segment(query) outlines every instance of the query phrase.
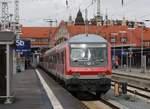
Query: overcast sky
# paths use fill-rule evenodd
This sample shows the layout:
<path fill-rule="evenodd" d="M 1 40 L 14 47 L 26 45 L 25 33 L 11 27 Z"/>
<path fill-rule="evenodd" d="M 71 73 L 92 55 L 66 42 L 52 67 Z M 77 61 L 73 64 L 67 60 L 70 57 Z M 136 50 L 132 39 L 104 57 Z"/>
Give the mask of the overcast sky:
<path fill-rule="evenodd" d="M 88 5 L 92 3 L 92 0 L 68 0 L 69 8 L 70 9 L 67 9 L 66 2 L 66 0 L 19 0 L 20 4 L 20 22 L 25 26 L 48 26 L 48 24 L 42 19 L 46 19 L 49 18 L 54 20 L 57 19 L 58 21 L 63 20 L 68 20 L 69 13 L 70 14 L 71 14 L 73 18 L 74 20 L 79 9 L 80 8 L 83 14 L 83 18 L 85 16 L 84 11 L 85 7 L 86 9 Z M 101 0 L 101 14 L 104 15 L 106 14 L 106 9 L 109 17 L 109 18 L 116 19 L 120 19 L 124 14 L 126 17 L 126 19 L 133 20 L 138 19 L 136 20 L 141 20 L 150 19 L 150 0 L 124 0 L 124 8 L 122 8 L 121 1 L 122 0 Z M 89 7 L 88 8 L 88 17 L 89 19 L 93 17 L 96 13 L 96 5 L 95 3 Z"/>

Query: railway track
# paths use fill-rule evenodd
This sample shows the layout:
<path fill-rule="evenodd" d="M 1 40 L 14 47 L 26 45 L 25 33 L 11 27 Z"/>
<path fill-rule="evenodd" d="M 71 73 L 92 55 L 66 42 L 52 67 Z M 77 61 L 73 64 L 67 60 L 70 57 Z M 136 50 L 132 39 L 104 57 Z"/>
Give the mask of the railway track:
<path fill-rule="evenodd" d="M 122 109 L 123 106 L 125 108 L 123 109 L 127 108 L 125 109 L 129 109 L 128 108 L 122 105 L 120 106 L 116 103 L 111 102 L 111 100 L 104 98 L 99 99 L 101 100 L 93 101 L 82 101 L 82 103 L 88 107 L 90 109 Z M 149 100 L 150 100 L 150 90 L 146 88 L 135 86 L 131 84 L 128 84 L 127 91 L 132 94 L 143 98 Z M 112 86 L 114 86 L 114 82 L 118 82 L 113 80 L 112 82 Z M 140 77 L 137 79 L 143 79 L 142 77 L 140 78 Z M 136 77 L 132 76 L 130 76 L 134 78 Z M 147 81 L 149 80 L 147 79 L 146 79 Z"/>
<path fill-rule="evenodd" d="M 97 98 L 95 94 L 95 93 L 84 92 L 87 94 L 87 98 L 89 99 L 84 100 L 86 99 L 82 100 L 82 98 L 78 98 L 77 96 L 77 100 L 78 99 L 87 107 L 89 108 L 87 109 L 123 109 L 120 107 L 124 107 L 124 109 L 129 109 L 119 103 L 108 98 L 104 96 L 100 97 L 102 98 Z M 89 97 L 91 98 L 88 98 Z"/>
<path fill-rule="evenodd" d="M 108 100 L 104 98 L 101 98 L 100 101 L 109 106 L 113 109 L 120 109 L 120 107 L 119 107 Z"/>
<path fill-rule="evenodd" d="M 131 93 L 135 95 L 138 95 L 139 96 L 150 100 L 150 90 L 148 89 L 143 88 L 139 87 L 129 84 L 128 85 L 127 90 L 130 94 Z M 114 86 L 114 82 L 118 82 L 114 80 L 112 82 L 112 86 Z"/>
<path fill-rule="evenodd" d="M 80 101 L 87 107 L 89 108 L 87 109 L 122 109 L 120 107 L 115 104 L 111 103 L 110 101 L 103 98 L 99 99 L 101 100 L 91 101 Z"/>
<path fill-rule="evenodd" d="M 124 106 L 119 104 L 119 103 L 112 101 L 106 98 L 101 98 L 101 99 L 94 101 L 82 101 L 82 103 L 88 107 L 90 109 L 123 109 L 121 108 L 125 109 L 129 109 L 128 108 Z M 136 96 L 138 96 L 148 100 L 150 100 L 150 90 L 135 86 L 128 84 L 127 91 L 132 94 Z M 114 83 L 111 85 L 114 86 Z"/>
<path fill-rule="evenodd" d="M 132 74 L 132 76 L 130 73 L 130 75 L 122 73 L 117 73 L 113 72 L 112 77 L 113 80 L 118 81 L 122 81 L 122 80 L 127 82 L 128 84 L 129 82 L 129 86 L 136 88 L 137 88 L 144 91 L 144 90 L 148 90 L 150 93 L 150 81 L 149 83 L 150 79 L 150 78 L 143 76 L 145 77 L 136 76 Z"/>
<path fill-rule="evenodd" d="M 102 98 L 97 100 L 93 100 L 91 101 L 92 100 L 86 101 L 82 101 L 80 102 L 88 108 L 86 109 L 122 109 L 120 108 L 116 105 L 110 102 L 111 101 L 105 98 Z M 89 97 L 90 95 L 95 99 L 96 97 L 94 94 L 90 93 L 88 93 Z M 51 77 L 56 81 L 55 79 L 57 79 L 52 76 L 53 75 L 48 75 Z M 46 71 L 45 71 L 42 69 L 43 72 L 47 74 Z"/>

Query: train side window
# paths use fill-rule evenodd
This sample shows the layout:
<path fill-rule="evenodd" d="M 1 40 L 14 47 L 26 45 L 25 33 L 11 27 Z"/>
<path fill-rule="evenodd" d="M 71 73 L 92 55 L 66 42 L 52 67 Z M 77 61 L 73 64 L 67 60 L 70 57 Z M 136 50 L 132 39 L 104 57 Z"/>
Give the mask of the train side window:
<path fill-rule="evenodd" d="M 55 60 L 55 64 L 59 63 L 58 62 L 57 55 L 56 53 Z"/>
<path fill-rule="evenodd" d="M 57 62 L 55 63 L 59 64 L 59 54 L 56 54 L 56 60 Z"/>
<path fill-rule="evenodd" d="M 57 54 L 59 55 L 59 64 L 62 64 L 62 60 L 61 53 Z"/>
<path fill-rule="evenodd" d="M 60 62 L 59 58 L 59 54 L 56 54 L 56 64 L 59 64 Z"/>
<path fill-rule="evenodd" d="M 50 54 L 49 58 L 49 62 L 52 63 L 53 59 L 52 61 L 52 56 Z"/>
<path fill-rule="evenodd" d="M 51 63 L 53 63 L 53 56 L 51 56 Z"/>
<path fill-rule="evenodd" d="M 55 62 L 55 56 L 53 56 L 53 65 Z"/>
<path fill-rule="evenodd" d="M 49 56 L 49 60 L 47 61 L 51 62 L 51 56 Z"/>
<path fill-rule="evenodd" d="M 61 56 L 59 52 L 58 57 L 58 61 L 60 65 L 61 63 Z"/>
<path fill-rule="evenodd" d="M 54 56 L 54 63 L 57 64 L 57 56 Z"/>
<path fill-rule="evenodd" d="M 61 54 L 61 59 L 63 65 L 64 63 L 64 50 Z"/>

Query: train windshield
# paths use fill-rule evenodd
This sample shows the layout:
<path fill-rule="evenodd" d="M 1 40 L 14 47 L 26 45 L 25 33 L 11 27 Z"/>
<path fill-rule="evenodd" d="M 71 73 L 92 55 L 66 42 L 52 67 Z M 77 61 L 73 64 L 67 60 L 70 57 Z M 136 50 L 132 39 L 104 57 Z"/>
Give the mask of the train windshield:
<path fill-rule="evenodd" d="M 71 47 L 71 65 L 74 66 L 105 66 L 107 63 L 107 48 L 106 44 L 72 44 Z"/>

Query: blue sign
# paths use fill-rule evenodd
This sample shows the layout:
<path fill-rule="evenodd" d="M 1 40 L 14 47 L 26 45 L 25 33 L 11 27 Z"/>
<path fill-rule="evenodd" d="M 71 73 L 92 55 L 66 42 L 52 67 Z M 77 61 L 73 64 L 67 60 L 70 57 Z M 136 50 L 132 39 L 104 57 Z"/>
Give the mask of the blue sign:
<path fill-rule="evenodd" d="M 27 52 L 31 50 L 31 42 L 28 40 L 16 40 L 16 51 L 19 52 Z"/>
<path fill-rule="evenodd" d="M 120 53 L 123 55 L 126 53 L 123 51 Z"/>

